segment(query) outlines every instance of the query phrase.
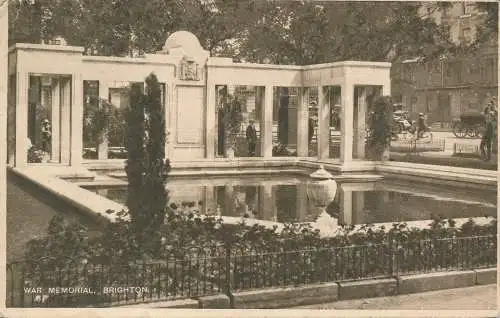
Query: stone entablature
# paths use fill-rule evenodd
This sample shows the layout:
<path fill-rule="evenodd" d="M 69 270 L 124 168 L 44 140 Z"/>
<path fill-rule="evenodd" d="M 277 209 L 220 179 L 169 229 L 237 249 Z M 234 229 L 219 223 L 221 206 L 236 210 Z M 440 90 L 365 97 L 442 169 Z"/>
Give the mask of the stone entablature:
<path fill-rule="evenodd" d="M 255 102 L 263 106 L 259 120 L 261 156 L 272 157 L 273 87 L 300 87 L 299 104 L 289 109 L 292 120 L 291 133 L 296 134 L 297 156 L 307 156 L 307 129 L 308 90 L 337 85 L 342 91 L 340 104 L 342 108 L 341 147 L 341 162 L 347 163 L 353 159 L 353 140 L 359 137 L 353 135 L 353 120 L 363 121 L 364 117 L 354 114 L 354 89 L 359 85 L 378 86 L 385 95 L 390 95 L 390 63 L 349 61 L 305 66 L 240 63 L 234 63 L 231 58 L 210 57 L 209 52 L 202 48 L 197 38 L 189 32 L 180 31 L 171 35 L 160 52 L 139 57 L 119 57 L 85 56 L 81 47 L 31 44 L 16 44 L 9 49 L 9 77 L 15 79 L 15 114 L 16 137 L 15 153 L 24 153 L 26 149 L 28 114 L 28 91 L 30 75 L 65 77 L 63 82 L 52 87 L 52 93 L 66 98 L 63 102 L 58 99 L 52 101 L 52 114 L 63 122 L 71 122 L 71 126 L 62 124 L 56 128 L 61 130 L 61 136 L 69 136 L 70 140 L 54 150 L 71 147 L 64 156 L 65 161 L 60 164 L 78 165 L 82 160 L 83 81 L 99 81 L 99 97 L 106 99 L 111 98 L 110 89 L 128 82 L 142 82 L 151 73 L 155 73 L 159 81 L 165 85 L 164 101 L 166 106 L 167 139 L 166 154 L 173 160 L 211 159 L 215 157 L 216 121 L 216 85 L 239 85 L 256 87 Z M 328 159 L 328 115 L 331 107 L 326 104 L 323 94 L 319 94 L 319 158 Z M 25 165 L 27 160 L 24 156 L 16 156 L 14 164 L 18 166 Z M 64 111 L 64 103 L 71 105 L 72 112 Z M 361 101 L 357 111 L 367 106 Z"/>

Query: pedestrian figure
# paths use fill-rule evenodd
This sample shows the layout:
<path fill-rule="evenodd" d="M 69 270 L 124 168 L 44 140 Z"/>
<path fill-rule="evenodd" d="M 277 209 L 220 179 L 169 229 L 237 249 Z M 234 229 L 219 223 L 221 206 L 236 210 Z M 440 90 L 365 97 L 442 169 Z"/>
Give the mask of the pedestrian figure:
<path fill-rule="evenodd" d="M 419 113 L 419 117 L 417 123 L 417 139 L 419 139 L 423 137 L 424 132 L 425 132 L 428 130 L 427 126 L 425 122 L 425 117 L 423 113 Z"/>
<path fill-rule="evenodd" d="M 496 112 L 491 111 L 486 118 L 486 128 L 484 133 L 481 139 L 480 149 L 483 160 L 489 161 L 491 159 L 492 141 L 493 141 L 496 128 Z"/>
<path fill-rule="evenodd" d="M 50 123 L 48 119 L 44 119 L 42 123 L 41 132 L 41 142 L 42 150 L 44 153 L 44 157 L 48 157 L 49 153 L 50 153 L 51 139 L 51 128 Z"/>
<path fill-rule="evenodd" d="M 483 111 L 483 113 L 485 117 L 489 115 L 492 110 L 493 112 L 493 105 L 491 101 L 489 102 L 488 102 Z"/>
<path fill-rule="evenodd" d="M 493 111 L 497 112 L 497 107 L 496 98 L 497 97 L 493 96 L 490 101 L 491 105 L 491 110 L 493 110 Z"/>
<path fill-rule="evenodd" d="M 251 120 L 246 130 L 246 137 L 248 145 L 248 153 L 250 157 L 251 157 L 255 156 L 255 152 L 256 146 L 257 137 L 254 120 Z"/>
<path fill-rule="evenodd" d="M 308 143 L 310 144 L 312 141 L 314 135 L 315 125 L 314 119 L 311 117 L 309 117 L 308 126 Z"/>

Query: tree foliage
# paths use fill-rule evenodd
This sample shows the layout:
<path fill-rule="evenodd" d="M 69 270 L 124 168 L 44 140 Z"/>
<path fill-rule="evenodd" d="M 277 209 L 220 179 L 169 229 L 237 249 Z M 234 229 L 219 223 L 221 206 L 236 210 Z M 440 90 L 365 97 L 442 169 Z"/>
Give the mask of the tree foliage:
<path fill-rule="evenodd" d="M 383 244 L 391 244 L 410 252 L 421 251 L 423 240 L 435 240 L 465 237 L 497 235 L 497 219 L 492 219 L 488 224 L 478 225 L 472 219 L 458 228 L 453 220 L 436 217 L 426 229 L 409 228 L 406 223 L 394 223 L 391 228 L 377 227 L 369 224 L 355 230 L 352 226 L 342 226 L 335 237 L 323 237 L 308 224 L 285 224 L 281 231 L 256 224 L 250 226 L 243 220 L 236 224 L 224 224 L 220 218 L 199 215 L 196 204 L 187 204 L 180 206 L 171 205 L 166 221 L 161 228 L 162 238 L 159 253 L 155 255 L 155 260 L 181 260 L 188 261 L 209 256 L 220 256 L 222 246 L 236 255 L 279 253 L 294 251 L 330 249 L 356 245 L 365 247 Z M 72 269 L 75 273 L 79 268 L 79 264 L 108 264 L 112 266 L 108 272 L 118 279 L 130 279 L 131 272 L 127 266 L 118 266 L 145 260 L 132 252 L 136 249 L 130 236 L 131 222 L 122 220 L 108 225 L 105 230 L 96 237 L 88 239 L 89 233 L 83 228 L 77 225 L 65 222 L 61 217 L 55 217 L 51 222 L 47 235 L 30 241 L 25 256 L 32 266 L 28 270 L 28 277 L 40 286 L 41 278 L 48 284 L 55 271 Z M 431 258 L 419 257 L 417 252 L 414 257 L 424 263 L 418 266 L 433 266 Z M 488 253 L 482 252 L 483 256 L 494 256 L 496 252 L 490 248 Z M 453 253 L 446 254 L 451 264 L 455 260 Z M 258 271 L 263 269 L 257 266 L 246 270 Z M 444 256 L 437 254 L 441 262 Z M 357 265 L 351 262 L 345 266 Z M 280 273 L 272 272 L 271 277 Z M 443 248 L 442 244 L 435 249 Z M 139 270 L 134 274 L 142 274 Z M 332 265 L 325 261 L 326 266 Z"/>
<path fill-rule="evenodd" d="M 422 3 L 402 1 L 396 2 L 363 2 L 246 0 L 242 1 L 224 0 L 151 0 L 144 2 L 125 0 L 108 1 L 86 0 L 21 0 L 10 5 L 10 43 L 23 42 L 38 43 L 41 39 L 61 35 L 71 44 L 85 47 L 87 54 L 123 56 L 138 53 L 153 53 L 160 49 L 169 35 L 178 30 L 186 30 L 195 34 L 204 48 L 216 56 L 231 56 L 238 60 L 244 61 L 302 65 L 352 59 L 379 61 L 391 61 L 419 56 L 432 58 L 451 52 L 455 49 L 449 38 L 449 31 L 445 25 L 439 25 L 429 16 L 423 16 L 419 13 Z M 484 30 L 497 31 L 498 9 L 496 3 L 477 4 L 488 12 Z M 451 4 L 437 2 L 435 6 L 437 11 Z"/>
<path fill-rule="evenodd" d="M 498 13 L 499 9 L 498 2 L 479 2 L 475 4 L 477 5 L 478 9 L 486 13 L 485 20 L 482 26 L 478 30 L 478 34 L 477 38 L 476 45 L 481 43 L 494 41 L 494 42 L 498 43 Z"/>
<path fill-rule="evenodd" d="M 155 250 L 155 246 L 159 243 L 159 236 L 158 231 L 165 219 L 168 197 L 165 185 L 168 171 L 170 167 L 169 161 L 165 159 L 165 124 L 161 100 L 161 88 L 155 75 L 151 74 L 146 80 L 146 94 L 142 94 L 142 87 L 138 85 L 131 85 L 131 99 L 130 108 L 127 115 L 127 133 L 126 146 L 128 157 L 125 168 L 128 180 L 128 192 L 127 205 L 131 222 L 132 235 L 137 239 L 138 248 L 143 254 L 148 248 L 152 254 Z"/>
<path fill-rule="evenodd" d="M 84 108 L 84 112 L 83 139 L 84 145 L 90 146 L 91 145 L 96 146 L 106 138 L 112 146 L 113 145 L 120 146 L 124 144 L 125 138 L 125 131 L 126 127 L 125 120 L 125 115 L 126 109 L 121 109 L 106 100 L 92 97 L 88 102 Z"/>
<path fill-rule="evenodd" d="M 224 137 L 225 145 L 225 149 L 232 148 L 234 151 L 236 147 L 237 135 L 241 129 L 241 124 L 243 120 L 243 116 L 242 114 L 244 102 L 243 97 L 236 94 L 225 94 L 222 99 L 223 111 L 222 124 L 224 127 L 225 139 Z"/>
<path fill-rule="evenodd" d="M 368 130 L 367 147 L 371 157 L 375 160 L 380 160 L 382 157 L 384 152 L 390 145 L 392 135 L 393 113 L 393 104 L 390 96 L 382 96 L 375 99 L 370 111 L 368 121 Z"/>

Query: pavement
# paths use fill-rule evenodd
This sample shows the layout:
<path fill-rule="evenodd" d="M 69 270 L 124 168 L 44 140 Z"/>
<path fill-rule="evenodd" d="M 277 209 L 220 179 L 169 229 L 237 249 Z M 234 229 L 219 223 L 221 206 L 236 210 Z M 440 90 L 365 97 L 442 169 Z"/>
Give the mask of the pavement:
<path fill-rule="evenodd" d="M 451 289 L 396 296 L 365 299 L 348 300 L 322 304 L 295 307 L 292 309 L 342 309 L 357 310 L 361 309 L 384 310 L 497 310 L 497 289 L 496 284 Z"/>
<path fill-rule="evenodd" d="M 457 144 L 468 146 L 475 146 L 479 147 L 481 140 L 480 138 L 456 138 L 453 133 L 449 131 L 433 131 L 432 134 L 434 140 L 445 140 L 445 147 L 444 151 L 430 151 L 417 153 L 419 158 L 410 161 L 418 163 L 439 164 L 448 165 L 460 167 L 461 166 L 469 168 L 473 168 L 495 170 L 498 161 L 498 157 L 496 154 L 492 154 L 491 160 L 485 161 L 478 157 L 454 157 L 454 145 Z M 399 157 L 407 155 L 404 153 L 390 153 L 394 160 L 408 161 L 408 158 L 404 159 Z M 443 161 L 446 158 L 452 160 L 451 162 Z M 400 138 L 404 139 L 404 135 Z"/>

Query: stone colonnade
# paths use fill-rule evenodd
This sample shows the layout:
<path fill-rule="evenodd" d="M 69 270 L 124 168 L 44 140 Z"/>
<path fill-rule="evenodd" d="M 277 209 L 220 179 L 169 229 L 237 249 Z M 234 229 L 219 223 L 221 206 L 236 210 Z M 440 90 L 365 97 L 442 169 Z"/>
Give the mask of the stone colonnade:
<path fill-rule="evenodd" d="M 83 93 L 84 81 L 99 82 L 99 97 L 109 101 L 109 86 L 116 82 L 128 83 L 141 82 L 151 73 L 155 73 L 165 88 L 164 100 L 166 107 L 167 138 L 166 155 L 174 161 L 188 161 L 200 159 L 214 159 L 216 155 L 217 121 L 216 86 L 257 86 L 256 100 L 262 105 L 260 113 L 260 157 L 271 158 L 273 149 L 273 89 L 279 87 L 298 88 L 298 104 L 288 110 L 287 118 L 291 121 L 287 137 L 296 145 L 297 157 L 308 157 L 308 134 L 309 94 L 312 89 L 318 89 L 318 160 L 329 159 L 330 135 L 329 119 L 330 113 L 330 103 L 325 96 L 325 87 L 340 87 L 341 122 L 340 133 L 340 164 L 348 165 L 353 159 L 363 159 L 362 142 L 366 109 L 366 95 L 360 87 L 379 86 L 385 95 L 390 95 L 390 63 L 348 61 L 306 66 L 235 63 L 231 59 L 212 57 L 200 45 L 196 37 L 188 32 L 181 31 L 173 34 L 168 38 L 162 51 L 139 58 L 83 56 L 83 48 L 69 46 L 26 44 L 17 44 L 9 49 L 9 66 L 8 70 L 12 101 L 9 106 L 8 130 L 11 136 L 8 148 L 9 162 L 17 167 L 27 165 L 28 136 L 33 134 L 27 124 L 32 116 L 29 93 L 31 77 L 51 78 L 50 85 L 45 83 L 44 89 L 49 89 L 52 96 L 49 108 L 52 126 L 51 162 L 64 165 L 77 166 L 82 163 L 84 98 Z M 98 146 L 101 158 L 105 158 L 106 142 Z"/>
<path fill-rule="evenodd" d="M 378 90 L 379 94 L 390 95 L 390 79 L 389 75 L 390 63 L 352 62 L 344 62 L 324 64 L 307 67 L 234 63 L 230 59 L 214 58 L 207 63 L 207 114 L 216 114 L 216 86 L 222 85 L 245 86 L 254 86 L 256 90 L 256 98 L 263 107 L 260 113 L 260 152 L 261 157 L 268 158 L 272 157 L 273 111 L 273 89 L 279 87 L 298 88 L 298 100 L 297 107 L 288 109 L 294 114 L 288 114 L 288 119 L 292 119 L 288 130 L 289 140 L 293 140 L 296 147 L 298 157 L 308 157 L 308 144 L 309 94 L 313 89 L 318 91 L 318 159 L 328 159 L 330 155 L 330 117 L 332 102 L 327 98 L 328 88 L 334 87 L 340 90 L 341 121 L 340 134 L 340 163 L 350 163 L 354 159 L 364 159 L 364 136 L 368 94 Z M 216 139 L 215 118 L 209 115 L 206 124 L 206 158 L 215 158 L 214 144 Z"/>

